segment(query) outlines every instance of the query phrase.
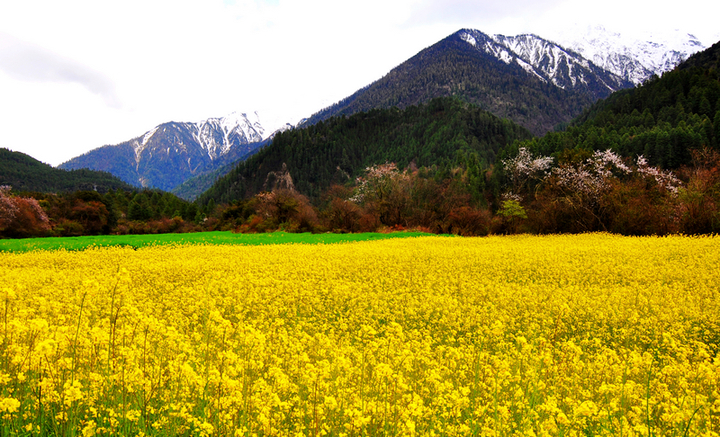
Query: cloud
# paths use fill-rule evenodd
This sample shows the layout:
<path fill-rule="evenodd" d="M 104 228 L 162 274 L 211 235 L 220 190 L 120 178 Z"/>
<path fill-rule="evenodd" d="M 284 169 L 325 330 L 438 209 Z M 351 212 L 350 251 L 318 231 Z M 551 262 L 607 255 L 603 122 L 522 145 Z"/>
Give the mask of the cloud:
<path fill-rule="evenodd" d="M 92 93 L 100 96 L 108 106 L 115 108 L 121 107 L 120 100 L 117 96 L 113 82 L 105 75 L 81 63 L 69 58 L 64 57 L 42 47 L 20 40 L 4 32 L 0 32 L 0 69 L 13 78 L 24 81 L 33 82 L 77 83 Z"/>
<path fill-rule="evenodd" d="M 543 1 L 533 0 L 493 0 L 489 1 L 465 0 L 424 0 L 418 3 L 414 12 L 410 18 L 408 24 L 419 25 L 438 23 L 452 24 L 475 23 L 490 24 L 504 20 L 526 17 L 530 18 L 538 13 L 549 9 L 559 4 L 561 0 L 547 0 Z"/>

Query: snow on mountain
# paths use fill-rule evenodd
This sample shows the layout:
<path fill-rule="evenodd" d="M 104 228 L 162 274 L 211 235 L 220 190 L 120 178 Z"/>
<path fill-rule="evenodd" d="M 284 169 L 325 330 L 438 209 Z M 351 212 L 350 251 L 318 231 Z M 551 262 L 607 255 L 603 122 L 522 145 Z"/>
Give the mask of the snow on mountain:
<path fill-rule="evenodd" d="M 670 70 L 693 54 L 708 48 L 693 35 L 677 30 L 661 33 L 625 34 L 609 30 L 602 26 L 586 26 L 570 25 L 558 30 L 552 37 L 554 41 L 582 55 L 597 65 L 638 85 L 654 74 L 660 75 Z"/>
<path fill-rule="evenodd" d="M 261 123 L 257 112 L 250 114 L 234 112 L 227 116 L 222 118 L 210 118 L 197 123 L 197 133 L 195 137 L 202 147 L 207 151 L 210 158 L 214 160 L 223 155 L 235 144 L 246 144 L 259 142 L 263 140 L 265 131 Z"/>
<path fill-rule="evenodd" d="M 196 123 L 180 122 L 163 123 L 142 135 L 117 145 L 100 147 L 60 165 L 60 168 L 68 169 L 87 168 L 109 172 L 134 185 L 170 190 L 192 177 L 232 163 L 244 158 L 262 146 L 266 140 L 279 129 L 288 129 L 293 127 L 280 125 L 273 120 L 269 125 L 274 129 L 269 129 L 261 122 L 258 112 L 249 113 L 235 112 L 223 117 L 206 119 Z"/>
<path fill-rule="evenodd" d="M 262 142 L 275 134 L 277 130 L 285 130 L 293 127 L 289 124 L 277 127 L 272 123 L 273 130 L 265 129 L 262 124 L 258 112 L 249 113 L 239 112 L 234 112 L 224 117 L 210 118 L 194 123 L 166 123 L 150 130 L 141 137 L 131 140 L 135 151 L 137 163 L 145 149 L 150 145 L 154 144 L 159 137 L 166 137 L 168 130 L 183 132 L 179 136 L 176 132 L 172 147 L 165 148 L 168 155 L 174 147 L 176 152 L 186 149 L 185 137 L 190 136 L 202 150 L 206 152 L 208 158 L 213 161 L 225 155 L 235 146 Z"/>
<path fill-rule="evenodd" d="M 477 49 L 488 53 L 507 64 L 515 63 L 529 73 L 544 81 L 565 89 L 580 90 L 585 89 L 602 97 L 614 91 L 631 86 L 626 80 L 590 62 L 586 58 L 571 50 L 566 49 L 555 43 L 532 34 L 526 34 L 514 36 L 495 35 L 491 36 L 477 30 L 466 29 L 459 31 L 459 37 Z"/>

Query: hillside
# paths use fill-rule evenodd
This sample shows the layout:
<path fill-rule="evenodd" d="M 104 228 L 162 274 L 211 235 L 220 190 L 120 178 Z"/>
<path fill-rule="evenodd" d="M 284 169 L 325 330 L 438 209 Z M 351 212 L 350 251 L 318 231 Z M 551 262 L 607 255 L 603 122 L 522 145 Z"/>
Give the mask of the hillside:
<path fill-rule="evenodd" d="M 706 50 L 697 53 L 688 58 L 688 59 L 677 67 L 682 70 L 692 68 L 699 68 L 711 70 L 720 70 L 720 42 L 716 42 L 713 46 Z"/>
<path fill-rule="evenodd" d="M 82 169 L 68 171 L 54 168 L 20 152 L 15 152 L 4 148 L 0 148 L 0 186 L 9 185 L 16 191 L 47 192 L 66 192 L 95 190 L 102 193 L 118 189 L 131 190 L 133 187 L 107 172 Z"/>
<path fill-rule="evenodd" d="M 507 120 L 503 120 L 477 107 L 452 98 L 437 98 L 426 104 L 400 109 L 378 109 L 345 117 L 336 117 L 305 128 L 283 132 L 275 137 L 274 141 L 231 171 L 198 199 L 200 206 L 212 200 L 217 203 L 225 203 L 251 196 L 262 191 L 271 190 L 279 180 L 285 184 L 292 183 L 300 193 L 316 198 L 333 183 L 344 183 L 357 177 L 368 166 L 392 161 L 402 168 L 411 165 L 419 166 L 446 166 L 458 160 L 471 160 L 477 168 L 485 168 L 494 162 L 499 150 L 516 140 L 530 138 L 531 134 L 525 129 Z"/>
<path fill-rule="evenodd" d="M 172 193 L 183 199 L 191 201 L 195 200 L 201 194 L 206 191 L 221 177 L 228 173 L 237 163 L 230 163 L 214 170 L 201 173 L 188 179 L 171 190 Z"/>
<path fill-rule="evenodd" d="M 559 124 L 569 122 L 590 104 L 618 89 L 632 87 L 631 83 L 595 66 L 580 56 L 534 35 L 524 35 L 516 37 L 490 36 L 474 30 L 461 30 L 419 53 L 391 71 L 384 77 L 334 105 L 312 116 L 304 125 L 309 125 L 333 116 L 348 115 L 376 108 L 398 107 L 402 108 L 423 103 L 437 97 L 457 96 L 502 118 L 507 118 L 523 126 L 538 136 L 552 130 Z"/>
<path fill-rule="evenodd" d="M 547 155 L 574 148 L 593 150 L 611 149 L 624 156 L 633 157 L 644 155 L 650 163 L 668 169 L 674 169 L 691 163 L 691 150 L 706 147 L 720 149 L 720 74 L 718 66 L 720 55 L 720 42 L 705 51 L 695 54 L 675 69 L 634 89 L 617 92 L 608 98 L 595 104 L 573 122 L 567 132 L 554 133 L 526 142 L 525 146 L 537 153 Z"/>

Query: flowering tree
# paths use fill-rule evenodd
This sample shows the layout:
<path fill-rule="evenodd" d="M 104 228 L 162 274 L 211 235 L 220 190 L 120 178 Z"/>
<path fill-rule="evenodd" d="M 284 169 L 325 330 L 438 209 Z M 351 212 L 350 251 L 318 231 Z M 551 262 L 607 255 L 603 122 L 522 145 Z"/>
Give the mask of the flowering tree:
<path fill-rule="evenodd" d="M 586 197 L 589 202 L 595 202 L 600 196 L 611 188 L 611 181 L 619 176 L 629 174 L 633 171 L 625 164 L 619 156 L 610 150 L 603 151 L 596 151 L 591 158 L 576 164 L 566 164 L 553 169 L 553 173 L 557 178 L 557 184 L 566 190 L 566 194 Z"/>
<path fill-rule="evenodd" d="M 530 180 L 541 180 L 545 178 L 554 161 L 553 157 L 535 157 L 524 147 L 520 147 L 517 157 L 502 160 L 503 167 L 510 177 L 512 184 L 512 191 L 515 195 L 519 195 L 524 189 Z"/>
<path fill-rule="evenodd" d="M 637 159 L 636 164 L 638 173 L 645 178 L 654 180 L 657 185 L 663 189 L 666 190 L 674 195 L 678 194 L 681 182 L 671 171 L 663 171 L 655 167 L 652 167 L 647 164 L 647 159 L 641 154 Z"/>
<path fill-rule="evenodd" d="M 676 178 L 671 171 L 663 171 L 655 167 L 649 166 L 645 157 L 641 155 L 637 158 L 635 169 L 626 165 L 622 158 L 610 150 L 594 152 L 592 157 L 576 165 L 568 164 L 553 169 L 553 173 L 558 177 L 558 184 L 572 192 L 580 193 L 593 199 L 597 199 L 601 195 L 611 189 L 613 181 L 618 180 L 620 177 L 634 173 L 645 179 L 653 180 L 659 187 L 671 193 L 676 195 L 681 184 L 680 180 Z"/>
<path fill-rule="evenodd" d="M 382 198 L 387 197 L 393 187 L 393 183 L 403 179 L 408 178 L 406 172 L 399 172 L 395 163 L 386 163 L 365 168 L 365 176 L 361 176 L 355 179 L 357 186 L 354 194 L 349 200 L 356 203 L 360 203 L 372 198 Z"/>
<path fill-rule="evenodd" d="M 569 159 L 554 167 L 552 157 L 535 157 L 525 148 L 520 148 L 517 156 L 501 161 L 512 183 L 512 191 L 505 193 L 498 214 L 506 217 L 519 206 L 528 190 L 530 181 L 535 180 L 540 183 L 528 212 L 530 220 L 539 230 L 554 232 L 575 232 L 600 230 L 633 233 L 651 232 L 664 233 L 672 231 L 677 214 L 673 213 L 683 183 L 672 173 L 650 166 L 645 156 L 640 156 L 633 162 L 624 159 L 611 150 L 598 150 L 581 160 L 568 154 Z"/>
<path fill-rule="evenodd" d="M 365 168 L 365 175 L 356 179 L 357 186 L 354 194 L 349 200 L 357 204 L 362 205 L 371 213 L 378 217 L 381 223 L 388 226 L 403 225 L 406 210 L 409 204 L 411 183 L 411 176 L 407 170 L 400 172 L 395 163 L 380 164 Z"/>
<path fill-rule="evenodd" d="M 598 230 L 631 233 L 654 232 L 669 232 L 668 224 L 661 221 L 671 219 L 670 214 L 664 207 L 673 203 L 681 183 L 671 172 L 649 166 L 644 156 L 639 156 L 633 165 L 628 163 L 612 150 L 596 151 L 589 158 L 579 161 L 565 163 L 553 169 L 545 184 L 544 208 L 559 214 L 566 223 L 561 230 L 582 231 Z"/>
<path fill-rule="evenodd" d="M 2 186 L 0 189 L 0 233 L 12 237 L 23 237 L 37 235 L 42 235 L 50 230 L 50 223 L 49 218 L 36 199 L 30 198 L 23 198 L 10 195 L 10 186 Z"/>
<path fill-rule="evenodd" d="M 0 186 L 0 232 L 4 231 L 13 221 L 19 212 L 19 209 L 14 199 L 10 194 L 11 186 Z"/>

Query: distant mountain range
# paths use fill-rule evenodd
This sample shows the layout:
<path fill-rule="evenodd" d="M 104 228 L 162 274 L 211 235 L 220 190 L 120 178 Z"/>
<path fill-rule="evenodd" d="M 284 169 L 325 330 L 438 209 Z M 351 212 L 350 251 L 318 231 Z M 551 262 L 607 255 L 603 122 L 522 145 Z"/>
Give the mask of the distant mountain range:
<path fill-rule="evenodd" d="M 598 66 L 619 76 L 637 85 L 642 83 L 653 75 L 659 75 L 670 70 L 693 54 L 707 48 L 695 36 L 677 30 L 659 35 L 630 36 L 608 30 L 602 26 L 594 26 L 582 27 L 566 26 L 557 33 L 556 42 L 578 53 Z"/>
<path fill-rule="evenodd" d="M 576 53 L 535 35 L 529 34 L 508 37 L 501 35 L 490 36 L 476 30 L 461 30 L 457 35 L 480 52 L 488 53 L 508 64 L 516 64 L 545 83 L 550 83 L 562 89 L 576 91 L 598 98 L 604 97 L 617 90 L 630 87 L 630 83 L 619 76 L 595 65 Z"/>
<path fill-rule="evenodd" d="M 704 47 L 690 34 L 672 44 L 631 43 L 617 35 L 597 29 L 565 39 L 566 47 L 532 34 L 514 36 L 490 35 L 471 29 L 462 29 L 405 61 L 382 78 L 335 104 L 302 121 L 298 127 L 306 127 L 335 116 L 346 116 L 374 109 L 395 107 L 402 108 L 425 103 L 434 98 L 454 96 L 522 126 L 535 135 L 542 135 L 571 120 L 596 101 L 620 89 L 631 88 L 654 74 L 662 74 L 688 55 Z M 109 172 L 133 185 L 171 190 L 188 199 L 192 199 L 211 186 L 213 182 L 268 142 L 276 131 L 262 125 L 258 114 L 234 113 L 227 117 L 208 119 L 198 123 L 164 123 L 138 137 L 117 145 L 100 147 L 60 165 L 62 169 L 90 168 Z M 294 128 L 288 123 L 279 130 Z"/>
<path fill-rule="evenodd" d="M 158 188 L 169 191 L 191 178 L 214 170 L 242 159 L 262 145 L 275 131 L 268 133 L 261 123 L 258 114 L 234 113 L 222 118 L 209 118 L 198 123 L 172 122 L 162 124 L 140 136 L 120 144 L 101 147 L 93 150 L 60 165 L 61 169 L 70 169 L 89 168 L 108 172 L 135 186 Z M 280 129 L 287 129 L 289 125 Z"/>

